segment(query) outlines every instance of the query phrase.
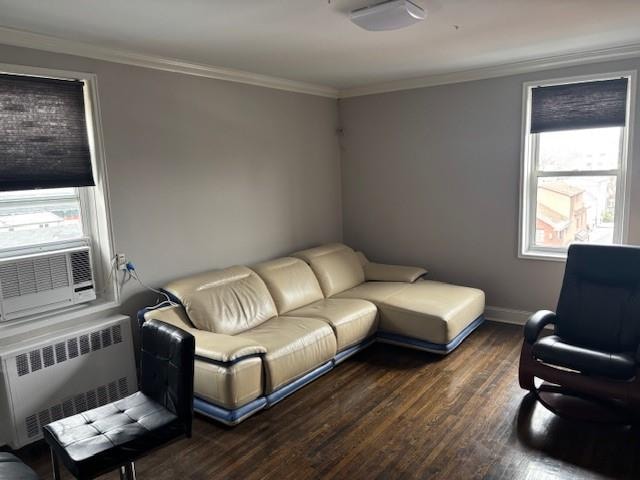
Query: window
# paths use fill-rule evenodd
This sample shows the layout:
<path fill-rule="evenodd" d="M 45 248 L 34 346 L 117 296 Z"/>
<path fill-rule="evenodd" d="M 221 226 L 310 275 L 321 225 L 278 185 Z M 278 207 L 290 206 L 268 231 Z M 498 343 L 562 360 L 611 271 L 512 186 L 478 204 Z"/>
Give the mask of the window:
<path fill-rule="evenodd" d="M 82 223 L 82 213 L 79 188 L 63 188 L 55 189 L 0 192 L 0 250 L 8 251 L 52 244 L 62 244 L 66 242 L 81 240 L 85 233 Z"/>
<path fill-rule="evenodd" d="M 544 82 L 531 82 L 524 85 L 523 155 L 522 164 L 520 240 L 519 255 L 524 258 L 564 259 L 569 245 L 575 242 L 602 244 L 623 243 L 625 239 L 628 213 L 629 133 L 633 119 L 631 106 L 635 87 L 634 71 L 604 76 L 584 77 Z"/>
<path fill-rule="evenodd" d="M 113 255 L 108 198 L 95 76 L 90 74 L 0 64 L 0 261 L 43 251 L 54 251 L 87 244 L 91 246 L 96 292 L 99 292 L 95 307 L 117 304 L 119 292 L 110 273 Z"/>

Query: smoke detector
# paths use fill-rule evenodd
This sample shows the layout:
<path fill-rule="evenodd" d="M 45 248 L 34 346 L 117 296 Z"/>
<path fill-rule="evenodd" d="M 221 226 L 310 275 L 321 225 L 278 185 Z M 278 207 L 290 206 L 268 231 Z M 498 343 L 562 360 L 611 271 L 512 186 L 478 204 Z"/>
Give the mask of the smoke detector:
<path fill-rule="evenodd" d="M 387 0 L 380 3 L 354 10 L 350 12 L 351 21 L 363 29 L 371 31 L 380 31 L 400 29 L 411 25 L 425 19 L 426 15 L 426 11 L 416 4 L 409 0 Z"/>

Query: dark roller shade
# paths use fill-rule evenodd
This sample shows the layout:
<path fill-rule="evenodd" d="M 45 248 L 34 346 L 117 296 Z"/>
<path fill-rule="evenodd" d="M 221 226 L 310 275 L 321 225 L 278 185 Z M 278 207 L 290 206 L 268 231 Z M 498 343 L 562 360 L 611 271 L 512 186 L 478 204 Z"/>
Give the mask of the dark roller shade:
<path fill-rule="evenodd" d="M 565 130 L 619 126 L 624 126 L 626 122 L 627 87 L 628 78 L 538 87 L 532 89 L 531 133 Z"/>
<path fill-rule="evenodd" d="M 83 82 L 71 80 L 61 80 L 37 77 L 0 74 L 0 191 L 46 188 L 77 187 L 94 185 L 84 105 Z"/>

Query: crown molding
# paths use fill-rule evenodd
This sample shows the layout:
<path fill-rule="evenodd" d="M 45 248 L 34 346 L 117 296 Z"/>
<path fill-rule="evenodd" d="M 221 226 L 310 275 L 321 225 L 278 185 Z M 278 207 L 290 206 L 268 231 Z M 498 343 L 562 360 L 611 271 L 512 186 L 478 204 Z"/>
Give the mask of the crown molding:
<path fill-rule="evenodd" d="M 420 88 L 494 78 L 546 70 L 557 68 L 582 65 L 606 61 L 627 59 L 640 56 L 640 43 L 582 52 L 577 52 L 491 66 L 432 75 L 410 79 L 387 82 L 340 90 L 338 98 L 346 98 Z"/>
<path fill-rule="evenodd" d="M 41 50 L 166 71 L 299 93 L 330 98 L 346 98 L 487 79 L 553 69 L 628 58 L 640 57 L 640 43 L 581 52 L 577 52 L 497 65 L 425 76 L 421 77 L 367 85 L 339 90 L 332 87 L 222 67 L 116 49 L 0 26 L 0 44 Z"/>
<path fill-rule="evenodd" d="M 0 44 L 29 48 L 64 54 L 74 55 L 112 62 L 178 73 L 275 89 L 330 98 L 337 98 L 339 92 L 335 88 L 239 70 L 138 53 L 98 46 L 25 31 L 0 26 Z"/>

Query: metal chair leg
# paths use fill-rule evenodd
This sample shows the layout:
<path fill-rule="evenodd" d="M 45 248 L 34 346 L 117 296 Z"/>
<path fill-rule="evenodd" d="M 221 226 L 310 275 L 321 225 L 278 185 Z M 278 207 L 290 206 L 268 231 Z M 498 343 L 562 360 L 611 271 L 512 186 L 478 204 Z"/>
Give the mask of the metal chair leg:
<path fill-rule="evenodd" d="M 136 480 L 136 475 L 135 466 L 134 462 L 131 462 L 129 466 L 129 470 L 130 476 L 129 480 Z"/>
<path fill-rule="evenodd" d="M 53 476 L 53 480 L 61 480 L 60 470 L 59 467 L 59 463 L 56 455 L 53 450 L 54 449 L 50 449 L 51 458 L 52 464 Z"/>
<path fill-rule="evenodd" d="M 120 467 L 120 479 L 123 480 L 136 480 L 135 466 L 134 462 L 132 462 L 128 464 Z"/>

